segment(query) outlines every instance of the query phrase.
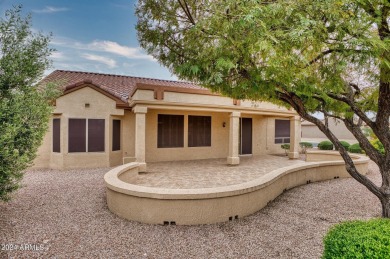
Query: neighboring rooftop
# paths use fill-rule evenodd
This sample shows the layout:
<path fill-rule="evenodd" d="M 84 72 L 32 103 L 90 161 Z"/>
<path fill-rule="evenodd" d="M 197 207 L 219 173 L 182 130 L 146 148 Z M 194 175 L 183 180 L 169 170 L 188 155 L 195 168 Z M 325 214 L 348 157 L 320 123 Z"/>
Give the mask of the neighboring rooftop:
<path fill-rule="evenodd" d="M 165 80 L 118 75 L 76 71 L 56 70 L 43 79 L 41 83 L 58 82 L 62 88 L 67 89 L 84 82 L 88 82 L 117 97 L 124 101 L 128 100 L 130 95 L 135 89 L 137 84 L 143 84 L 167 87 L 204 90 L 206 89 L 193 83 Z"/>

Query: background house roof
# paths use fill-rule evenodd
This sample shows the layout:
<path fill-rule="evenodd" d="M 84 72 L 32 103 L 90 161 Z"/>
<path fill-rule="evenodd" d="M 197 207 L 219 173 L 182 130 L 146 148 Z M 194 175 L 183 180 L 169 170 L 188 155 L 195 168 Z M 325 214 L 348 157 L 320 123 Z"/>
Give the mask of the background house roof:
<path fill-rule="evenodd" d="M 65 90 L 71 89 L 84 83 L 92 84 L 114 96 L 126 102 L 129 98 L 129 95 L 134 92 L 138 84 L 167 87 L 189 89 L 208 90 L 195 84 L 185 82 L 164 80 L 128 76 L 108 74 L 97 73 L 76 71 L 56 70 L 43 79 L 39 84 L 45 84 L 51 82 L 59 83 L 59 86 Z"/>

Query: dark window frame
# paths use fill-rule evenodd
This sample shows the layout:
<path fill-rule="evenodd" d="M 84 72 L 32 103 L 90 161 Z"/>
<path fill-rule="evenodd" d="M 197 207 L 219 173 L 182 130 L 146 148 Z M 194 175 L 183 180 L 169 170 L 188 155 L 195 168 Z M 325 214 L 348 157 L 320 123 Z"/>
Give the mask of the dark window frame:
<path fill-rule="evenodd" d="M 113 119 L 112 122 L 112 151 L 120 151 L 121 149 L 121 120 L 115 119 Z"/>
<path fill-rule="evenodd" d="M 105 152 L 105 119 L 88 119 L 87 138 L 87 151 L 88 153 L 101 152 Z"/>
<path fill-rule="evenodd" d="M 87 152 L 86 147 L 86 142 L 87 138 L 86 134 L 87 120 L 83 118 L 69 118 L 68 123 L 68 152 L 71 153 L 82 153 Z"/>
<path fill-rule="evenodd" d="M 291 133 L 290 128 L 291 130 L 290 120 L 276 119 L 275 120 L 275 141 L 274 139 L 275 144 L 288 144 L 290 143 Z M 288 127 L 288 133 L 287 131 L 286 127 L 287 129 Z"/>
<path fill-rule="evenodd" d="M 61 119 L 59 118 L 53 118 L 52 123 L 52 152 L 57 153 L 61 153 Z"/>
<path fill-rule="evenodd" d="M 188 115 L 188 147 L 211 147 L 212 120 L 212 116 L 192 115 Z"/>
<path fill-rule="evenodd" d="M 184 148 L 184 115 L 168 114 L 158 114 L 157 123 L 157 148 Z"/>
<path fill-rule="evenodd" d="M 105 133 L 106 129 L 105 124 L 105 119 L 79 118 L 68 118 L 68 153 L 102 153 L 106 152 L 105 145 Z M 91 124 L 97 123 L 103 126 L 99 132 L 93 132 L 93 134 L 90 134 L 90 128 L 94 128 L 94 125 L 90 125 L 90 121 L 92 122 Z M 94 142 L 99 134 L 104 138 L 100 139 L 96 139 L 99 143 Z"/>

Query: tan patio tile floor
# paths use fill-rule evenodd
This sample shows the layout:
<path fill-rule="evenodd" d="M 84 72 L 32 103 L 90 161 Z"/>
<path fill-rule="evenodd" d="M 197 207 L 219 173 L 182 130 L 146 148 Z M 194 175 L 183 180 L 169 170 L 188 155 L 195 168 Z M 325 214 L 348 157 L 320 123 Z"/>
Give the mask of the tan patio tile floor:
<path fill-rule="evenodd" d="M 141 174 L 131 183 L 137 185 L 153 187 L 159 187 L 173 189 L 182 189 L 205 188 L 233 185 L 253 180 L 262 176 L 276 169 L 287 166 L 299 163 L 305 163 L 301 160 L 290 160 L 286 157 L 271 155 L 265 155 L 261 156 L 245 156 L 241 157 L 240 165 L 234 166 L 227 165 L 225 158 L 221 159 L 213 159 L 199 160 L 147 163 L 147 172 Z"/>

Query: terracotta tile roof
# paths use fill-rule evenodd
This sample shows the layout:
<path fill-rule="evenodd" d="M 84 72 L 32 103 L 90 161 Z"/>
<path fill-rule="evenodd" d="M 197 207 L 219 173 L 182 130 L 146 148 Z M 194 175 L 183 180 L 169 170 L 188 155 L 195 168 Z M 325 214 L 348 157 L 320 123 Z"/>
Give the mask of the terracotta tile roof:
<path fill-rule="evenodd" d="M 136 88 L 137 84 L 153 85 L 157 86 L 188 89 L 205 90 L 205 88 L 191 83 L 176 81 L 164 80 L 118 75 L 87 72 L 76 71 L 56 70 L 43 79 L 39 84 L 44 84 L 50 82 L 58 82 L 62 88 L 69 89 L 81 83 L 90 83 L 115 96 L 124 101 L 128 100 L 130 95 Z"/>

